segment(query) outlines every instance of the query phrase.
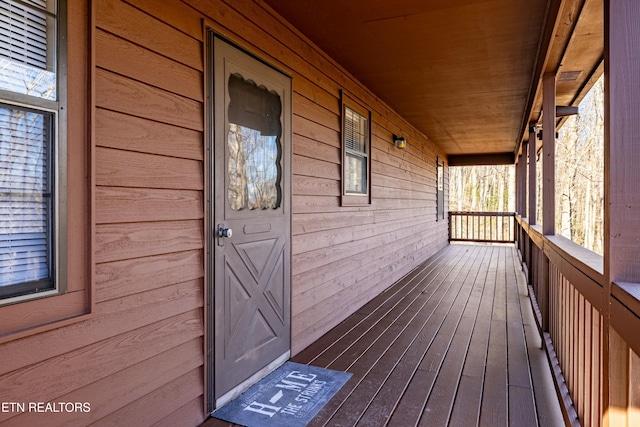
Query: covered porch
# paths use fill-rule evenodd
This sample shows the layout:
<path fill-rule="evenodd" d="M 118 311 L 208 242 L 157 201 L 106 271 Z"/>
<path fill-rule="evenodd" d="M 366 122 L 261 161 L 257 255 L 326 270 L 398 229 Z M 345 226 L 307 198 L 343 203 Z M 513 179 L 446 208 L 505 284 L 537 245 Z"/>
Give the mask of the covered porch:
<path fill-rule="evenodd" d="M 640 73 L 640 3 L 635 0 L 546 0 L 526 2 L 503 0 L 353 0 L 293 1 L 285 0 L 4 0 L 25 31 L 41 25 L 47 46 L 58 46 L 36 70 L 48 72 L 55 61 L 56 101 L 6 88 L 0 90 L 3 111 L 40 116 L 43 172 L 37 181 L 38 195 L 51 201 L 37 214 L 47 252 L 45 293 L 36 280 L 17 279 L 0 303 L 0 417 L 3 426 L 46 425 L 226 425 L 207 417 L 245 378 L 218 383 L 229 372 L 219 360 L 228 354 L 223 347 L 237 337 L 265 338 L 269 328 L 229 331 L 243 314 L 219 309 L 271 304 L 281 325 L 277 339 L 287 347 L 260 358 L 255 374 L 281 358 L 351 372 L 354 376 L 316 419 L 315 425 L 447 425 L 640 426 L 640 304 L 640 173 Z M 604 79 L 604 256 L 594 255 L 555 234 L 555 134 L 601 74 Z M 230 228 L 227 213 L 255 210 L 247 205 L 230 208 L 230 153 L 234 148 L 228 99 L 217 98 L 238 75 L 224 67 L 218 40 L 227 44 L 249 65 L 243 80 L 271 85 L 274 72 L 286 82 L 279 87 L 280 107 L 244 110 L 281 119 L 270 130 L 281 134 L 269 169 L 275 172 L 275 204 L 253 223 Z M 447 223 L 450 166 L 516 164 L 516 208 L 499 222 L 468 228 L 459 239 L 485 240 L 487 231 L 502 229 L 504 244 L 452 244 L 454 227 Z M 248 249 L 237 253 L 247 268 L 241 280 L 223 270 L 232 240 Z M 4 161 L 0 170 L 7 195 L 19 188 L 15 175 L 27 182 L 30 175 Z M 53 414 L 23 409 L 35 403 L 79 403 L 82 410 Z M 280 252 L 272 258 L 239 236 L 266 236 Z M 260 277 L 277 277 L 277 289 L 264 285 L 251 301 L 246 291 Z M 30 135 L 18 126 L 15 135 L 0 140 L 13 153 Z M 262 325 L 258 309 L 243 317 L 246 326 Z M 271 259 L 279 263 L 266 274 L 257 270 Z M 21 18 L 24 10 L 43 19 L 35 23 Z"/>
<path fill-rule="evenodd" d="M 464 426 L 556 426 L 564 423 L 547 360 L 531 309 L 526 283 L 515 247 L 511 244 L 458 244 L 450 245 L 430 258 L 293 358 L 293 361 L 350 372 L 354 375 L 312 422 L 312 426 L 410 426 L 415 425 Z M 210 418 L 205 427 L 230 426 L 228 422 Z"/>

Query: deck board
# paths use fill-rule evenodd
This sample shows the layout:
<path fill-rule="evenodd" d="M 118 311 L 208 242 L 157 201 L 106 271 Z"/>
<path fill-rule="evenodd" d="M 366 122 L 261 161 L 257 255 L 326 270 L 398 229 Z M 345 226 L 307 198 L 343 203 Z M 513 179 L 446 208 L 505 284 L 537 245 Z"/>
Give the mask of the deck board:
<path fill-rule="evenodd" d="M 411 379 L 414 375 L 425 353 L 436 334 L 437 329 L 450 307 L 442 303 L 445 299 L 446 293 L 458 289 L 452 287 L 453 281 L 450 281 L 449 285 L 440 289 L 441 293 L 435 296 L 426 302 L 412 323 L 417 327 L 405 329 L 407 337 L 411 337 L 410 346 L 406 348 L 393 371 L 382 386 L 379 393 L 373 400 L 359 422 L 360 425 L 381 425 L 392 415 L 394 410 L 405 391 Z M 391 354 L 398 354 L 394 350 Z"/>
<path fill-rule="evenodd" d="M 403 355 L 399 348 L 398 339 L 401 333 L 400 328 L 407 330 L 407 326 L 411 324 L 408 320 L 416 320 L 414 310 L 410 310 L 411 305 L 404 307 L 404 304 L 399 304 L 394 308 L 399 309 L 405 308 L 404 315 L 394 319 L 393 327 L 386 329 L 384 335 L 378 335 L 375 343 L 353 362 L 352 354 L 343 354 L 338 362 L 345 365 L 350 364 L 346 370 L 353 373 L 358 381 L 350 391 L 347 405 L 340 405 L 338 413 L 334 413 L 329 416 L 329 408 L 339 404 L 339 399 L 335 399 L 317 418 L 332 426 L 347 423 L 351 420 L 355 423 L 364 409 L 370 398 L 378 390 L 371 390 L 366 387 L 360 387 L 361 382 L 366 386 L 375 381 L 372 377 L 379 377 L 381 369 L 388 375 L 393 358 Z M 420 281 L 420 287 L 416 287 L 410 295 L 413 299 L 412 304 L 420 304 L 426 295 L 427 301 L 438 301 L 440 292 L 447 289 L 444 281 L 428 289 L 421 288 L 435 282 Z M 456 266 L 446 266 L 442 271 L 447 271 L 447 267 L 453 267 L 448 273 L 457 271 Z M 327 366 L 333 369 L 339 369 L 341 365 L 337 363 Z M 377 323 L 387 325 L 384 320 L 391 321 L 393 315 L 387 319 L 383 319 Z M 371 333 L 376 334 L 373 329 L 362 339 L 369 339 Z M 340 391 L 347 393 L 349 384 Z M 380 362 L 383 357 L 388 360 Z M 414 330 L 410 328 L 409 333 Z"/>
<path fill-rule="evenodd" d="M 513 245 L 451 245 L 417 268 L 317 341 L 294 357 L 292 361 L 351 372 L 353 376 L 308 426 L 461 426 L 531 426 L 562 425 L 562 420 L 556 397 L 550 383 L 549 367 L 545 366 L 535 329 L 531 327 L 532 318 L 524 280 Z M 225 422 L 209 419 L 205 427 L 230 426 Z"/>

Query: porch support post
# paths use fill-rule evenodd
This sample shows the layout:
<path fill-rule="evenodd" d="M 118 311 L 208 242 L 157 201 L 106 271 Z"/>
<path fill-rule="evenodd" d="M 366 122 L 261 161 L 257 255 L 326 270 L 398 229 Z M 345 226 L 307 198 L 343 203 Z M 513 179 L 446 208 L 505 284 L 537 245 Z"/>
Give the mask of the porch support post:
<path fill-rule="evenodd" d="M 536 166 L 537 154 L 536 131 L 535 124 L 530 124 L 529 131 L 530 129 L 528 146 L 529 158 L 529 204 L 527 214 L 528 221 L 531 226 L 536 224 Z"/>
<path fill-rule="evenodd" d="M 605 273 L 610 281 L 640 283 L 640 193 L 638 186 L 640 182 L 640 72 L 640 9 L 640 3 L 636 0 L 605 1 L 605 102 L 604 167 L 605 199 L 604 207 L 605 221 L 604 261 Z"/>
<path fill-rule="evenodd" d="M 605 426 L 629 425 L 635 423 L 632 406 L 637 406 L 631 396 L 637 395 L 639 386 L 633 379 L 632 370 L 639 369 L 630 363 L 630 349 L 628 343 L 637 337 L 638 331 L 624 319 L 621 306 L 612 295 L 612 283 L 628 282 L 633 289 L 640 288 L 640 199 L 638 188 L 640 180 L 640 58 L 640 3 L 636 0 L 604 0 L 605 22 L 605 87 L 604 178 L 604 265 L 605 295 L 603 333 L 604 342 L 602 392 L 603 398 L 603 421 Z"/>
<path fill-rule="evenodd" d="M 518 188 L 520 196 L 518 200 L 519 204 L 518 209 L 519 214 L 523 217 L 527 217 L 526 208 L 526 193 L 527 169 L 526 171 L 527 163 L 527 152 L 528 146 L 527 141 L 523 141 L 522 146 L 521 153 L 519 157 L 519 163 L 518 163 L 520 167 L 517 172 L 518 174 Z"/>
<path fill-rule="evenodd" d="M 521 215 L 520 208 L 520 200 L 521 196 L 520 187 L 520 171 L 522 163 L 522 157 L 520 153 L 516 153 L 515 174 L 514 178 L 516 202 L 515 200 L 515 213 Z"/>
<path fill-rule="evenodd" d="M 527 192 L 526 188 L 527 174 L 527 142 L 523 141 L 520 147 L 516 172 L 517 209 L 517 213 L 523 218 L 527 217 L 526 206 L 526 198 Z M 516 223 L 518 246 L 522 262 L 524 262 L 525 253 L 524 232 L 521 223 Z"/>
<path fill-rule="evenodd" d="M 543 201 L 542 226 L 544 235 L 555 235 L 555 150 L 556 128 L 556 77 L 555 73 L 546 73 L 543 77 L 543 175 Z"/>
<path fill-rule="evenodd" d="M 542 229 L 544 235 L 555 235 L 555 151 L 556 129 L 556 73 L 546 73 L 543 77 L 543 144 L 542 148 L 543 156 L 542 185 Z M 545 253 L 541 250 L 539 259 L 540 263 L 538 269 L 538 303 L 541 314 L 541 328 L 543 332 L 548 332 L 549 280 L 549 261 Z"/>

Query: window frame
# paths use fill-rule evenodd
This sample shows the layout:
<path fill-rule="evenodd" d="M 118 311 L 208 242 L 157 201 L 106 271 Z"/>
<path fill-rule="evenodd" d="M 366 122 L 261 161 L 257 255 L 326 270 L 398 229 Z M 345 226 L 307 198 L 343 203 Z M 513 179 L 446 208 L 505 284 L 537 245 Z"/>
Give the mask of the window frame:
<path fill-rule="evenodd" d="M 1 296 L 5 292 L 0 292 L 0 306 L 6 305 L 59 294 L 65 291 L 66 269 L 59 261 L 66 258 L 66 226 L 59 219 L 66 217 L 66 196 L 63 190 L 66 186 L 66 135 L 64 131 L 66 120 L 66 73 L 65 75 L 67 54 L 66 45 L 66 0 L 55 0 L 51 5 L 48 1 L 44 10 L 23 3 L 22 7 L 41 11 L 45 14 L 47 22 L 55 21 L 55 28 L 47 28 L 46 53 L 46 69 L 55 72 L 56 88 L 56 96 L 54 100 L 0 89 L 0 108 L 11 108 L 36 114 L 50 115 L 50 127 L 52 132 L 47 141 L 47 183 L 51 193 L 47 220 L 47 242 L 49 278 L 7 285 L 13 292 L 8 292 L 10 296 Z M 39 290 L 42 284 L 46 284 L 43 289 Z"/>
<path fill-rule="evenodd" d="M 341 168 L 341 206 L 366 206 L 371 204 L 371 114 L 370 110 L 343 90 L 341 94 L 341 159 L 342 163 Z M 355 152 L 346 147 L 346 130 L 345 132 L 346 112 L 347 108 L 358 114 L 365 119 L 367 123 L 365 133 L 366 138 L 365 145 L 365 153 L 357 152 L 356 155 L 365 158 L 366 173 L 365 176 L 366 182 L 364 186 L 366 191 L 360 194 L 358 193 L 347 192 L 347 176 L 346 172 L 347 156 Z"/>
<path fill-rule="evenodd" d="M 93 243 L 95 239 L 93 190 L 95 181 L 93 163 L 94 100 L 91 95 L 95 60 L 90 53 L 94 41 L 90 29 L 96 17 L 89 13 L 88 0 L 75 0 L 72 7 L 67 0 L 57 0 L 56 5 L 58 19 L 55 38 L 55 51 L 57 90 L 57 99 L 53 101 L 7 91 L 0 90 L 1 103 L 33 111 L 40 111 L 54 114 L 54 132 L 52 152 L 55 156 L 52 177 L 53 193 L 51 226 L 55 248 L 52 263 L 54 290 L 7 298 L 0 300 L 0 343 L 20 338 L 80 321 L 92 316 L 95 304 L 93 293 L 94 266 Z M 74 86 L 68 86 L 67 80 L 74 80 Z M 73 56 L 67 55 L 71 51 L 75 52 Z"/>
<path fill-rule="evenodd" d="M 445 219 L 444 196 L 444 160 L 440 161 L 439 157 L 436 157 L 436 221 L 443 220 Z"/>

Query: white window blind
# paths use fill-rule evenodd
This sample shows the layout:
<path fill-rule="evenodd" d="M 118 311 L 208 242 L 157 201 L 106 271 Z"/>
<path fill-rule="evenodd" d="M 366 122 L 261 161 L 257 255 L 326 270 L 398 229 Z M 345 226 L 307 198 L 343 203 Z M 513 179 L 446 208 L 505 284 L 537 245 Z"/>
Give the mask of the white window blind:
<path fill-rule="evenodd" d="M 51 175 L 50 142 L 52 138 L 52 124 L 53 114 L 27 110 L 0 104 L 0 219 L 0 287 L 50 279 L 51 251 L 50 247 L 51 235 Z"/>
<path fill-rule="evenodd" d="M 56 100 L 55 45 L 55 15 L 47 11 L 52 7 L 45 0 L 24 0 L 19 2 L 12 0 L 0 0 L 0 89 L 51 100 Z"/>
<path fill-rule="evenodd" d="M 26 3 L 36 7 L 29 7 L 23 4 L 10 0 L 1 0 L 0 5 L 0 54 L 14 62 L 18 62 L 42 69 L 47 69 L 47 16 L 43 11 L 46 7 L 46 1 L 26 1 Z"/>

